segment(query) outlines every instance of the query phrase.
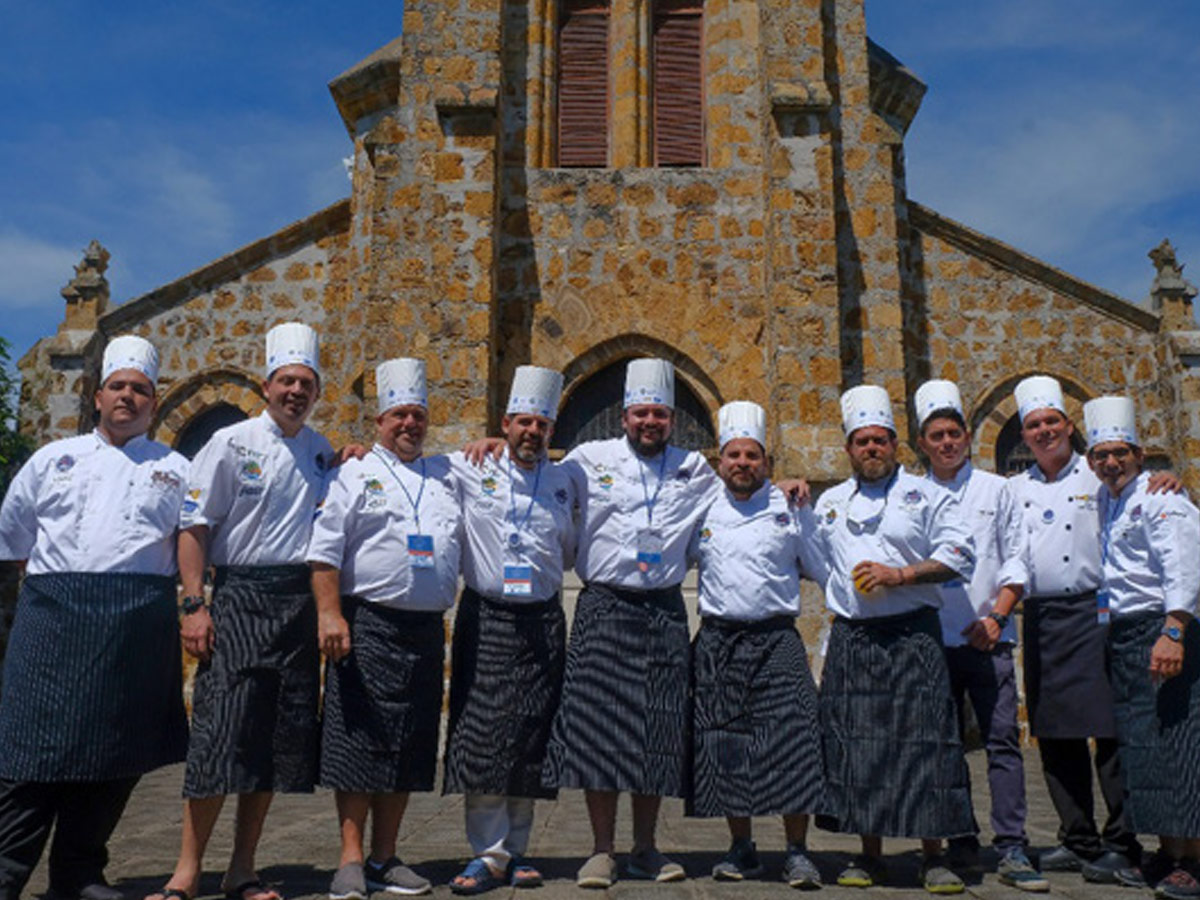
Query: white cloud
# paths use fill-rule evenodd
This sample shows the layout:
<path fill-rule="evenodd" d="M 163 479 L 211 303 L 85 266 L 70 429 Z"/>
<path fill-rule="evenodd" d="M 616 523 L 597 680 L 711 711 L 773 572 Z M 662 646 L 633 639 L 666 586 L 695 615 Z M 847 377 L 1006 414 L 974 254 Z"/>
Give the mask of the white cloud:
<path fill-rule="evenodd" d="M 0 280 L 0 310 L 9 311 L 53 310 L 56 316 L 60 316 L 62 301 L 58 292 L 74 276 L 74 265 L 82 259 L 83 248 L 48 242 L 10 229 L 0 230 L 0 270 L 5 274 Z"/>

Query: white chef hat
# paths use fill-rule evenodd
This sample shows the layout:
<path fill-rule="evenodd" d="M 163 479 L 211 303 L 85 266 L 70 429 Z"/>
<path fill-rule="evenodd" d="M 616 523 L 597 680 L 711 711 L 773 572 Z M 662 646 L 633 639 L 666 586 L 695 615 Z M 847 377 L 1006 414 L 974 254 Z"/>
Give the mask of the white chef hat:
<path fill-rule="evenodd" d="M 762 407 L 755 403 L 747 401 L 733 401 L 721 407 L 718 412 L 719 432 L 719 445 L 722 449 L 729 441 L 739 438 L 750 438 L 756 441 L 765 449 L 766 427 L 766 415 Z"/>
<path fill-rule="evenodd" d="M 1083 409 L 1088 448 L 1110 441 L 1119 441 L 1138 446 L 1139 442 L 1136 427 L 1135 406 L 1130 398 L 1119 396 L 1102 396 L 1086 403 Z"/>
<path fill-rule="evenodd" d="M 533 414 L 553 421 L 555 420 L 563 383 L 563 375 L 558 371 L 536 366 L 518 366 L 515 370 L 506 411 L 507 415 L 524 414 Z"/>
<path fill-rule="evenodd" d="M 376 367 L 376 376 L 378 411 L 380 415 L 397 406 L 406 405 L 417 405 L 428 409 L 425 361 L 411 358 L 396 358 L 385 361 Z"/>
<path fill-rule="evenodd" d="M 627 365 L 624 396 L 624 408 L 639 404 L 656 404 L 674 408 L 674 366 L 669 362 L 661 359 L 649 358 L 633 359 Z"/>
<path fill-rule="evenodd" d="M 1014 390 L 1014 396 L 1022 424 L 1029 414 L 1039 409 L 1054 409 L 1066 416 L 1065 401 L 1060 383 L 1052 377 L 1043 375 L 1035 375 L 1026 378 L 1017 384 Z"/>
<path fill-rule="evenodd" d="M 844 431 L 847 437 L 859 428 L 871 426 L 881 426 L 890 430 L 895 434 L 896 430 L 889 396 L 883 387 L 872 385 L 861 385 L 844 392 L 841 398 L 841 405 Z"/>
<path fill-rule="evenodd" d="M 952 410 L 965 418 L 962 400 L 958 386 L 952 381 L 941 379 L 935 379 L 926 382 L 917 389 L 914 400 L 915 411 L 918 419 L 918 427 L 922 427 L 932 413 L 945 410 Z"/>
<path fill-rule="evenodd" d="M 302 323 L 292 322 L 277 325 L 269 330 L 266 336 L 267 379 L 278 369 L 284 366 L 294 364 L 304 365 L 319 376 L 319 339 L 315 330 Z"/>
<path fill-rule="evenodd" d="M 105 383 L 114 372 L 125 369 L 131 369 L 140 372 L 148 378 L 152 384 L 156 383 L 159 366 L 159 356 L 155 347 L 146 339 L 132 335 L 124 335 L 113 338 L 107 345 L 103 355 L 101 373 L 101 384 Z"/>

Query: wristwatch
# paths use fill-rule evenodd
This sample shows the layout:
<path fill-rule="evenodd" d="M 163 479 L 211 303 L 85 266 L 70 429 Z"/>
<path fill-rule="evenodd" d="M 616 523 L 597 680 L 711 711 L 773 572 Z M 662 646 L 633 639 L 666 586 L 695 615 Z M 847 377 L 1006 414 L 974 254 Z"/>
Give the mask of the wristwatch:
<path fill-rule="evenodd" d="M 1178 625 L 1168 624 L 1163 626 L 1161 634 L 1174 642 L 1179 643 L 1182 641 L 1182 630 Z"/>
<path fill-rule="evenodd" d="M 1007 615 L 992 611 L 987 617 L 997 623 L 1000 628 L 1003 629 L 1007 626 L 1010 617 Z"/>
<path fill-rule="evenodd" d="M 184 615 L 189 615 L 194 613 L 206 605 L 206 601 L 204 595 L 185 595 L 182 599 L 181 604 L 181 608 Z"/>

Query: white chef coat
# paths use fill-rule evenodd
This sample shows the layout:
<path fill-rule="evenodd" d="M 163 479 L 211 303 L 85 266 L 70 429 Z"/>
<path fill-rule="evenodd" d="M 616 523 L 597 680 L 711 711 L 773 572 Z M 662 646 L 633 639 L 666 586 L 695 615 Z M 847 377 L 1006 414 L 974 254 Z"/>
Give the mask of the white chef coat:
<path fill-rule="evenodd" d="M 958 502 L 947 490 L 898 466 L 891 480 L 859 483 L 852 477 L 822 494 L 815 507 L 820 542 L 829 565 L 829 576 L 825 588 L 826 606 L 836 615 L 857 620 L 902 614 L 927 606 L 940 607 L 941 587 L 936 583 L 877 588 L 865 597 L 856 591 L 851 570 L 865 560 L 897 568 L 931 559 L 943 563 L 967 580 L 974 574 L 974 541 L 961 516 Z"/>
<path fill-rule="evenodd" d="M 449 458 L 458 487 L 465 528 L 462 568 L 465 585 L 482 595 L 512 603 L 545 601 L 561 590 L 564 566 L 573 560 L 575 545 L 574 511 L 575 487 L 567 470 L 544 459 L 538 469 L 528 471 L 512 462 L 507 445 L 503 457 L 497 461 L 489 456 L 479 467 L 469 462 L 462 453 L 451 454 Z M 530 567 L 531 580 L 528 594 L 505 593 L 505 566 Z M 513 535 L 519 536 L 516 550 L 509 541 Z"/>
<path fill-rule="evenodd" d="M 1147 489 L 1150 473 L 1142 472 L 1115 499 L 1102 483 L 1099 496 L 1103 590 L 1107 592 L 1110 612 L 1114 616 L 1143 612 L 1197 612 L 1197 598 L 1200 593 L 1200 512 L 1184 495 L 1164 492 L 1150 494 Z"/>
<path fill-rule="evenodd" d="M 940 611 L 944 644 L 949 647 L 968 644 L 962 632 L 974 622 L 987 616 L 992 610 L 999 588 L 1008 585 L 1023 585 L 1026 577 L 1024 570 L 1024 521 L 1002 476 L 976 469 L 968 459 L 950 481 L 943 481 L 929 472 L 927 478 L 950 492 L 958 500 L 960 513 L 973 537 L 976 560 L 974 573 L 969 580 L 959 579 L 941 584 L 942 604 Z M 1000 642 L 1017 643 L 1016 620 L 1010 620 L 1001 633 Z"/>
<path fill-rule="evenodd" d="M 363 459 L 344 462 L 336 471 L 314 523 L 306 560 L 338 567 L 340 593 L 412 611 L 442 611 L 454 605 L 463 539 L 463 525 L 457 485 L 447 456 L 421 457 L 407 464 L 378 443 Z M 433 566 L 428 569 L 411 565 L 408 537 L 419 534 L 433 538 Z"/>
<path fill-rule="evenodd" d="M 205 524 L 210 527 L 209 562 L 219 566 L 262 566 L 303 563 L 317 507 L 325 492 L 326 482 L 335 453 L 326 439 L 306 426 L 292 438 L 287 438 L 266 410 L 261 415 L 217 431 L 193 460 L 180 524 L 182 528 Z"/>
<path fill-rule="evenodd" d="M 1099 524 L 1097 499 L 1100 483 L 1082 456 L 1074 454 L 1053 481 L 1048 481 L 1038 465 L 1010 479 L 1010 489 L 1026 526 L 1028 579 L 1025 585 L 1025 597 L 1045 597 L 1080 594 L 1096 590 L 1100 582 Z"/>
<path fill-rule="evenodd" d="M 801 613 L 800 575 L 824 585 L 828 577 L 828 568 L 817 544 L 815 515 L 810 505 L 790 509 L 786 496 L 768 481 L 746 500 L 738 500 L 726 489 L 721 492 L 695 527 L 688 554 L 699 566 L 699 608 L 701 615 L 744 621 L 757 621 L 779 616 L 797 616 Z"/>
<path fill-rule="evenodd" d="M 687 570 L 687 547 L 695 524 L 722 487 L 717 475 L 700 453 L 670 446 L 651 459 L 639 456 L 625 437 L 581 443 L 562 461 L 575 483 L 580 512 L 576 570 L 581 580 L 637 589 L 668 588 L 681 583 Z M 642 571 L 637 562 L 638 533 L 650 528 L 662 538 L 661 562 Z"/>
<path fill-rule="evenodd" d="M 55 441 L 36 451 L 12 480 L 0 511 L 0 560 L 27 560 L 27 574 L 80 572 L 133 573 L 172 576 L 176 574 L 175 536 L 186 485 L 188 462 L 186 458 L 142 434 L 115 448 L 99 431 Z"/>

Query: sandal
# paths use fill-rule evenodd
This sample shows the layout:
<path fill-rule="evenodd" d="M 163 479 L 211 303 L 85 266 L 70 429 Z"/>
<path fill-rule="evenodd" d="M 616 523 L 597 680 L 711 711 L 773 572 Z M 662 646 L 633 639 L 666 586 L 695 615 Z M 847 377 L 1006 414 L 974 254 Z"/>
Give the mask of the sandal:
<path fill-rule="evenodd" d="M 462 896 L 472 896 L 484 893 L 505 885 L 505 879 L 496 876 L 486 862 L 479 857 L 470 861 L 463 870 L 450 882 L 449 886 L 452 893 Z M 458 882 L 467 879 L 473 880 L 473 884 L 467 885 Z"/>
<path fill-rule="evenodd" d="M 508 884 L 516 888 L 535 888 L 544 885 L 543 877 L 539 870 L 520 857 L 514 857 L 510 862 L 507 877 Z"/>
<path fill-rule="evenodd" d="M 245 896 L 248 891 L 257 894 L 264 894 L 273 896 L 277 900 L 283 900 L 282 895 L 277 891 L 269 887 L 257 877 L 245 881 L 234 887 L 224 891 L 225 900 L 251 900 Z"/>

